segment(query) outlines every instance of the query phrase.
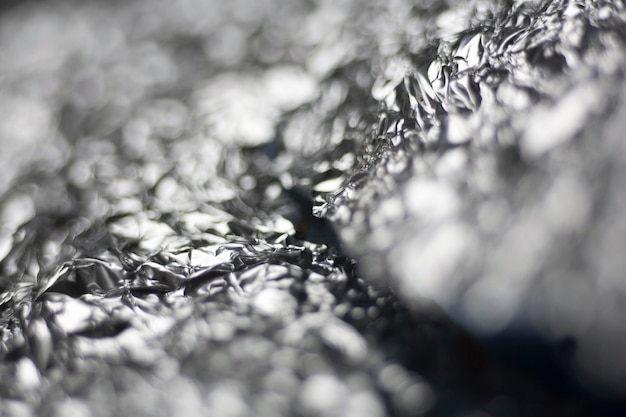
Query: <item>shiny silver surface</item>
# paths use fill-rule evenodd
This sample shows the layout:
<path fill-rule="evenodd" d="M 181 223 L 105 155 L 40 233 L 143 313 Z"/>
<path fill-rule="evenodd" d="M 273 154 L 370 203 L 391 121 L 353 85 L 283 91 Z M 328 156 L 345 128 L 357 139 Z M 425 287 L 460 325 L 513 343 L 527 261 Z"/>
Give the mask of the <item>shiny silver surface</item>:
<path fill-rule="evenodd" d="M 612 1 L 308 1 L 246 0 L 226 2 L 192 0 L 112 2 L 59 0 L 1 4 L 0 34 L 0 412 L 7 416 L 214 415 L 218 416 L 565 415 L 601 412 L 604 398 L 621 400 L 626 368 L 621 358 L 626 339 L 621 320 L 624 311 L 623 210 L 625 91 L 623 79 L 625 6 Z M 516 343 L 518 336 L 547 348 L 549 359 Z M 505 358 L 519 348 L 522 360 Z M 504 347 L 495 355 L 492 348 L 503 339 Z"/>

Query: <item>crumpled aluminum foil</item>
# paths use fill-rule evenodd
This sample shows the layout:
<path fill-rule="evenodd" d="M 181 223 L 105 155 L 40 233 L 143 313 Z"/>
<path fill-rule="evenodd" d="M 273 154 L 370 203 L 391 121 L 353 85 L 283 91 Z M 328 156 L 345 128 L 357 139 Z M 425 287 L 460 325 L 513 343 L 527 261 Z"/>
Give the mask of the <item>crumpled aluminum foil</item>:
<path fill-rule="evenodd" d="M 626 342 L 626 334 L 621 326 L 624 265 L 618 251 L 626 240 L 621 234 L 621 196 L 624 113 L 624 6 L 613 2 L 541 2 L 478 3 L 472 7 L 451 9 L 436 19 L 439 37 L 432 45 L 388 59 L 373 86 L 371 95 L 380 101 L 379 120 L 366 143 L 356 168 L 337 190 L 319 199 L 317 213 L 332 218 L 349 253 L 358 258 L 364 275 L 383 286 L 391 285 L 408 305 L 425 297 L 437 301 L 454 319 L 485 339 L 526 332 L 555 345 L 567 340 L 577 345 L 570 358 L 564 359 L 578 374 L 600 385 L 592 389 L 621 392 L 626 371 L 620 358 Z M 467 30 L 448 32 L 459 25 Z"/>
<path fill-rule="evenodd" d="M 552 342 L 568 338 L 577 344 L 564 369 L 579 373 L 584 389 L 619 393 L 625 371 L 618 360 L 622 345 L 621 312 L 620 208 L 623 37 L 624 7 L 613 2 L 381 1 L 140 1 L 115 3 L 60 1 L 9 5 L 0 19 L 0 319 L 0 409 L 7 415 L 221 415 L 382 416 L 484 414 L 551 415 L 598 406 L 594 401 L 538 384 L 535 376 L 490 354 L 464 331 L 483 338 L 529 330 Z"/>

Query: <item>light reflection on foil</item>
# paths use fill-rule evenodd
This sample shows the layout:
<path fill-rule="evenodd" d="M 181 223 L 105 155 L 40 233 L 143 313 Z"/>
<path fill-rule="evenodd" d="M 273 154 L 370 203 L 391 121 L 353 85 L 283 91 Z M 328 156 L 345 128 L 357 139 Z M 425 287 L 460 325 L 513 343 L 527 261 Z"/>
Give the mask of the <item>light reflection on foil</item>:
<path fill-rule="evenodd" d="M 610 2 L 384 1 L 140 1 L 123 3 L 63 1 L 9 6 L 0 19 L 0 308 L 0 409 L 8 415 L 171 415 L 268 416 L 551 415 L 594 402 L 544 387 L 534 376 L 487 353 L 440 311 L 440 307 L 472 333 L 489 339 L 521 327 L 551 341 L 573 340 L 576 345 L 565 372 L 575 372 L 584 387 L 618 395 L 626 371 L 619 362 L 626 338 L 620 327 L 623 262 L 616 252 L 623 244 L 620 184 L 623 154 L 623 6 Z"/>

